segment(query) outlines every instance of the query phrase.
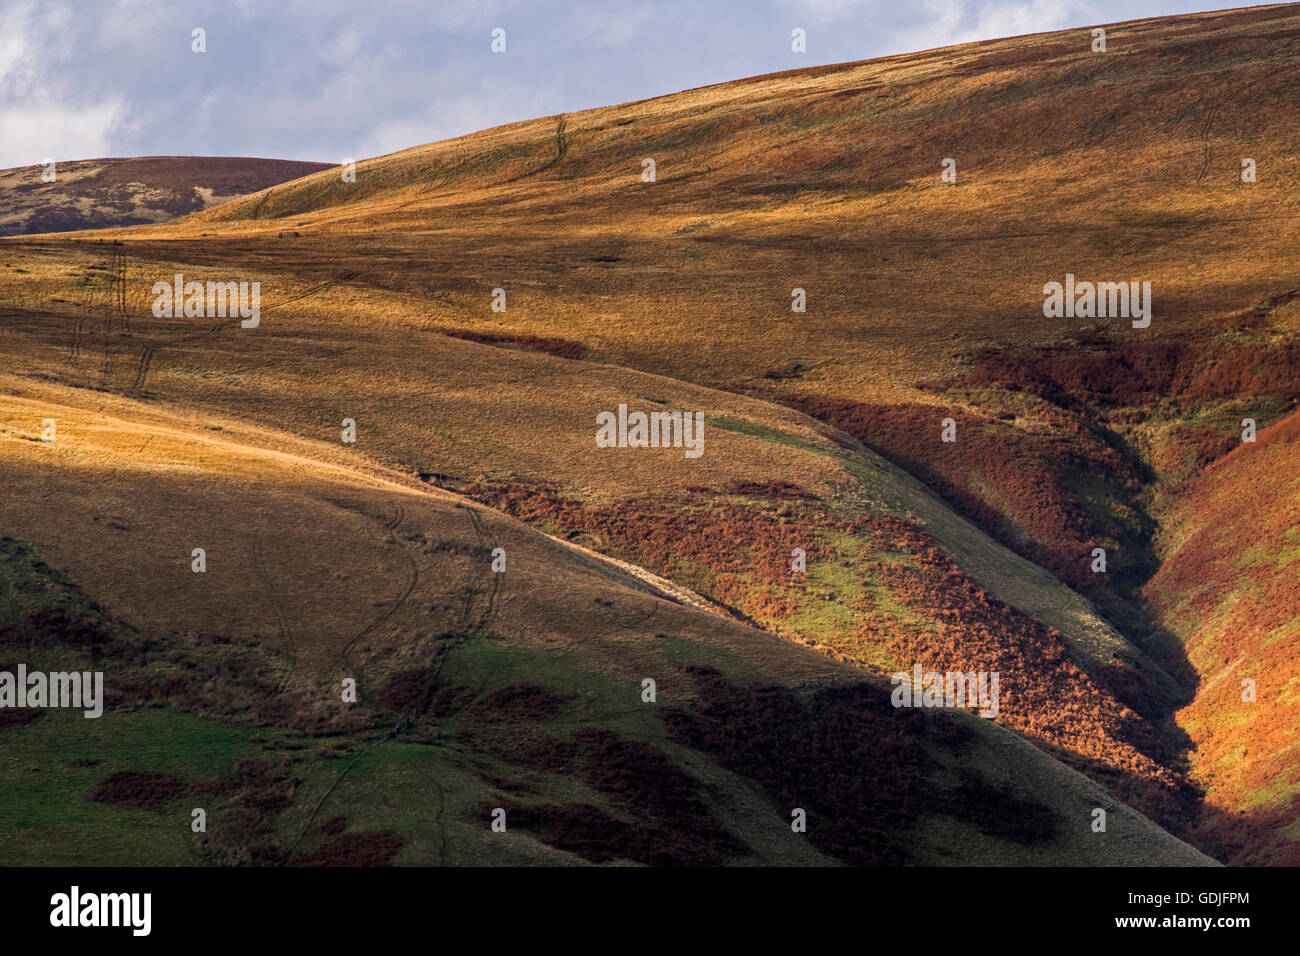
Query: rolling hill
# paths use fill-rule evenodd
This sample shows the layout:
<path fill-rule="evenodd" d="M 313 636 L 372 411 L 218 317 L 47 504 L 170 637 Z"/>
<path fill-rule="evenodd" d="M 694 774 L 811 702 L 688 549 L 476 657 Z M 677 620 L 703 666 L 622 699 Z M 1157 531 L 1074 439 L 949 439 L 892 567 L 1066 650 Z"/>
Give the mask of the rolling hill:
<path fill-rule="evenodd" d="M 46 712 L 5 733 L 19 759 L 6 762 L 8 859 L 49 859 L 50 833 L 74 819 L 86 834 L 108 834 L 130 820 L 131 841 L 104 840 L 102 860 L 298 864 L 600 862 L 617 858 L 656 864 L 941 862 L 960 838 L 965 862 L 1047 862 L 1064 849 L 1074 862 L 1205 864 L 1208 860 L 1014 735 L 971 715 L 894 710 L 884 687 L 843 664 L 682 600 L 679 591 L 405 475 L 338 463 L 335 449 L 233 422 L 160 412 L 131 400 L 9 380 L 0 420 L 5 525 L 38 550 L 5 538 L 2 564 L 7 595 L 3 649 L 49 669 L 100 666 L 108 670 L 109 720 L 86 733 L 80 713 Z M 214 825 L 203 837 L 167 821 L 193 804 L 208 810 Z M 500 838 L 485 825 L 493 807 L 504 806 L 521 833 Z M 35 415 L 56 415 L 63 436 L 49 443 L 25 424 Z M 794 836 L 784 819 L 806 803 L 812 808 L 808 841 Z M 343 674 L 359 683 L 363 705 L 346 706 L 335 687 Z M 1093 835 L 1086 824 L 1096 805 L 1111 811 L 1109 831 Z M 802 734 L 822 752 L 812 759 L 788 743 Z M 739 721 L 749 730 L 743 755 L 728 731 Z M 193 573 L 191 544 L 205 550 L 206 570 Z M 875 767 L 882 785 L 863 788 L 862 768 Z M 655 675 L 657 697 L 643 700 L 645 675 Z M 491 570 L 497 547 L 508 557 L 506 570 Z"/>
<path fill-rule="evenodd" d="M 1081 29 L 786 73 L 495 129 L 358 163 L 355 183 L 327 169 L 171 222 L 0 243 L 0 346 L 3 380 L 12 594 L 57 594 L 133 660 L 124 714 L 175 713 L 195 734 L 226 735 L 226 758 L 201 768 L 165 753 L 117 786 L 181 795 L 220 784 L 250 831 L 212 859 L 295 859 L 304 850 L 415 862 L 473 861 L 1178 863 L 1295 861 L 1293 573 L 1295 408 L 1300 399 L 1296 203 L 1300 14 L 1284 5 L 1110 25 L 1104 54 Z M 999 671 L 1003 697 L 997 720 L 884 708 L 890 672 Z M 704 453 L 598 446 L 597 415 L 620 408 L 702 414 Z M 1067 277 L 1151 282 L 1152 319 L 1045 315 L 1044 285 Z M 154 288 L 184 281 L 260 283 L 259 321 L 156 313 Z M 453 778 L 433 830 L 416 795 L 377 813 L 377 789 Z M 228 578 L 186 570 L 199 538 L 239 562 Z M 490 840 L 484 811 L 500 806 L 530 835 L 527 846 Z M 129 262 L 125 315 L 111 312 L 110 245 L 115 238 Z M 359 708 L 340 715 L 329 696 L 344 667 L 362 674 Z M 789 807 L 819 805 L 810 841 L 789 841 Z M 1124 835 L 1089 831 L 1094 807 L 1121 808 Z M 511 564 L 500 594 L 483 568 L 500 540 Z M 665 706 L 644 709 L 640 680 L 662 672 Z M 1257 700 L 1237 702 L 1238 677 L 1259 673 Z M 711 815 L 686 848 L 667 836 L 705 815 Z M 265 683 L 294 688 L 293 703 L 272 709 Z M 44 418 L 66 423 L 53 447 L 35 437 Z M 4 732 L 35 748 L 44 720 Z M 40 608 L 10 598 L 19 631 Z M 653 793 L 626 789 L 647 776 L 672 783 Z M 1253 444 L 1238 437 L 1245 416 L 1261 429 Z M 259 817 L 239 800 L 277 806 Z"/>

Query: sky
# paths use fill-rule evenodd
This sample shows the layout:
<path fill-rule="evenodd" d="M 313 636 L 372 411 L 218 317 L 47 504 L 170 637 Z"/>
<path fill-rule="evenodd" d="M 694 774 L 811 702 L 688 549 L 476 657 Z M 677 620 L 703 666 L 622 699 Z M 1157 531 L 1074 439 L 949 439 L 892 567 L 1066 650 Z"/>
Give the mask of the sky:
<path fill-rule="evenodd" d="M 666 0 L 481 0 L 470 3 L 412 0 L 0 0 L 0 168 L 112 156 L 184 155 L 245 156 L 338 162 L 369 157 L 518 120 L 624 102 L 775 71 L 910 52 L 962 42 L 1221 8 L 1225 3 L 1178 0 Z M 791 51 L 791 30 L 805 30 L 807 52 Z M 492 32 L 505 30 L 505 53 L 492 52 Z M 203 29 L 206 52 L 194 52 L 193 30 Z"/>

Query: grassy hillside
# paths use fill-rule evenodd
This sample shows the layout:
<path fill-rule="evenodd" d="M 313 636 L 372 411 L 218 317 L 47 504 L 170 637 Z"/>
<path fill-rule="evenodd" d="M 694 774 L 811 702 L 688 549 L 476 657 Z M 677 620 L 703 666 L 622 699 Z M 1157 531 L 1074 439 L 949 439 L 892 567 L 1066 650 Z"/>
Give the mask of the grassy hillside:
<path fill-rule="evenodd" d="M 617 567 L 448 494 L 411 481 L 245 444 L 211 420 L 181 422 L 132 402 L 59 391 L 41 402 L 58 410 L 62 438 L 43 443 L 26 433 L 32 398 L 0 400 L 1 476 L 10 489 L 0 516 L 37 550 L 9 538 L 0 543 L 4 649 L 34 667 L 104 669 L 109 707 L 97 722 L 63 711 L 30 712 L 1 729 L 10 754 L 1 810 L 9 860 L 48 862 L 50 828 L 74 821 L 85 838 L 77 862 L 296 864 L 606 862 L 673 864 L 935 862 L 961 845 L 963 862 L 1024 862 L 1066 852 L 1070 862 L 1209 862 L 1094 785 L 973 715 L 894 710 L 884 687 L 851 668 L 715 613 L 685 606 Z M 786 818 L 796 805 L 811 814 L 807 838 L 792 833 Z M 1106 835 L 1087 826 L 1094 805 L 1113 811 Z M 192 834 L 187 824 L 195 807 L 209 811 L 207 833 Z M 189 546 L 201 540 L 208 562 L 203 574 L 192 571 Z M 346 675 L 359 683 L 358 702 L 342 702 L 339 682 Z M 507 810 L 506 834 L 489 829 L 495 807 Z M 489 570 L 497 546 L 509 557 L 505 573 Z M 643 701 L 643 679 L 656 679 L 656 701 Z M 744 754 L 734 750 L 740 725 L 746 726 Z M 107 838 L 128 823 L 129 842 Z M 282 449 L 305 444 L 282 435 Z"/>
<path fill-rule="evenodd" d="M 594 669 L 632 687 L 666 655 L 690 707 L 632 738 L 708 756 L 708 775 L 742 774 L 776 802 L 802 799 L 798 775 L 766 744 L 778 727 L 876 727 L 871 693 L 818 697 L 821 673 L 878 683 L 894 669 L 1000 670 L 1004 697 L 997 723 L 975 721 L 971 740 L 1000 749 L 977 780 L 947 730 L 883 735 L 898 752 L 857 754 L 845 729 L 806 770 L 831 810 L 813 846 L 820 857 L 860 863 L 899 860 L 898 832 L 914 833 L 910 861 L 1094 859 L 1025 801 L 1089 782 L 1221 858 L 1277 863 L 1292 854 L 1294 754 L 1255 724 L 1198 717 L 1216 692 L 1218 638 L 1183 607 L 1182 587 L 1209 552 L 1177 546 L 1196 527 L 1217 528 L 1216 593 L 1235 594 L 1285 549 L 1295 516 L 1276 502 L 1262 538 L 1253 495 L 1293 439 L 1237 451 L 1240 418 L 1276 428 L 1300 400 L 1295 192 L 1299 16 L 1286 6 L 1110 25 L 1104 54 L 1083 29 L 761 77 L 651 100 L 506 126 L 359 163 L 355 183 L 328 169 L 172 222 L 104 233 L 126 243 L 128 322 L 107 318 L 106 247 L 81 234 L 0 243 L 0 344 L 13 445 L 29 452 L 11 479 L 45 504 L 8 515 L 5 530 L 142 633 L 223 629 L 309 667 L 382 661 L 368 686 L 448 734 L 460 718 L 420 689 L 432 654 L 473 660 L 481 634 L 450 639 L 486 598 L 462 565 L 487 528 L 552 556 L 491 605 L 502 633 L 535 642 L 502 672 L 553 666 L 564 672 L 528 697 L 536 720 L 567 722 Z M 465 752 L 563 776 L 545 802 L 516 807 L 541 842 L 595 858 L 648 860 L 617 806 L 597 799 L 603 766 L 659 760 L 601 735 L 618 727 L 589 721 L 581 737 L 504 755 L 488 720 L 465 725 Z M 1065 277 L 1152 282 L 1153 322 L 1044 316 L 1042 286 Z M 619 407 L 703 413 L 706 450 L 599 448 L 595 415 Z M 154 316 L 152 285 L 186 280 L 260 282 L 262 321 Z M 1235 651 L 1279 667 L 1295 598 L 1286 590 Z M 193 537 L 243 558 L 224 580 L 186 571 Z M 874 759 L 919 768 L 878 792 L 839 775 Z M 676 609 L 712 636 L 682 640 L 647 587 L 688 602 Z M 45 417 L 74 422 L 68 444 L 32 441 Z M 1240 788 L 1222 781 L 1260 745 L 1269 756 Z M 881 799 L 879 829 L 861 830 L 857 799 Z M 1243 812 L 1262 799 L 1276 824 L 1242 829 Z M 459 542 L 414 552 L 406 527 Z M 631 806 L 690 806 L 685 782 L 670 801 L 638 794 Z M 1022 795 L 1011 782 L 1038 774 L 1058 782 Z M 454 799 L 469 813 L 482 793 L 467 782 Z M 735 843 L 703 841 L 719 859 L 739 859 Z M 265 666 L 289 680 L 300 666 L 274 657 Z M 1239 476 L 1235 494 L 1220 498 L 1215 476 Z M 1201 525 L 1234 500 L 1241 518 Z M 420 773 L 394 765 L 367 786 Z M 760 743 L 737 753 L 727 726 Z M 339 441 L 344 418 L 357 423 L 356 444 Z M 322 467 L 348 487 L 320 491 Z M 1244 157 L 1257 161 L 1257 182 L 1241 181 Z M 470 682 L 484 698 L 511 686 Z"/>

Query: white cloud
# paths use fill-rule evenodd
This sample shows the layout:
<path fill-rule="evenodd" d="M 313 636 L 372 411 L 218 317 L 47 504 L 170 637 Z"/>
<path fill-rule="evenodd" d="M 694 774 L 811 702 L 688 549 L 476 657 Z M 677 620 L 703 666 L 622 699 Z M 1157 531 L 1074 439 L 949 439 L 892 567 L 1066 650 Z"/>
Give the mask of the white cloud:
<path fill-rule="evenodd" d="M 125 113 L 125 106 L 122 102 L 106 101 L 91 106 L 80 108 L 56 106 L 16 108 L 9 106 L 0 111 L 0 168 L 33 165 L 48 157 L 63 161 L 112 156 L 111 143 L 114 131 Z"/>
<path fill-rule="evenodd" d="M 868 17 L 872 15 L 873 9 L 881 6 L 879 0 L 794 0 L 783 5 L 812 19 L 825 22 L 839 20 L 851 15 L 858 17 Z"/>
<path fill-rule="evenodd" d="M 611 47 L 624 45 L 637 37 L 644 26 L 654 13 L 653 7 L 647 5 L 639 7 L 635 12 L 620 11 L 616 13 L 602 11 L 587 18 L 588 34 L 600 46 Z"/>
<path fill-rule="evenodd" d="M 49 157 L 59 161 L 110 156 L 112 136 L 126 114 L 126 103 L 119 94 L 90 95 L 90 89 L 79 88 L 74 78 L 59 69 L 63 62 L 74 54 L 75 44 L 71 9 L 61 4 L 28 2 L 12 4 L 4 11 L 5 30 L 0 37 L 0 168 L 34 165 Z"/>
<path fill-rule="evenodd" d="M 1058 30 L 1085 21 L 1076 4 L 1063 0 L 994 0 L 990 2 L 946 2 L 942 0 L 925 0 L 922 6 L 927 15 L 923 24 L 896 32 L 893 37 L 898 52 L 909 52 L 976 41 Z"/>
<path fill-rule="evenodd" d="M 382 122 L 367 130 L 357 149 L 356 155 L 362 157 L 378 156 L 505 123 L 559 112 L 563 97 L 558 90 L 539 86 L 526 88 L 494 89 L 443 97 L 435 110 L 428 111 L 424 116 Z"/>

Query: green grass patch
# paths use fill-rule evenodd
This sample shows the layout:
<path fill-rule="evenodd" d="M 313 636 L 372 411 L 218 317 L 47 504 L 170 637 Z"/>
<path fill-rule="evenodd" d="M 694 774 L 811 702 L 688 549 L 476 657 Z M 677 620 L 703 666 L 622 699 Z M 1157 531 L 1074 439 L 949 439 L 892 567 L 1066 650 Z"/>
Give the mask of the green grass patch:
<path fill-rule="evenodd" d="M 670 235 L 688 235 L 709 229 L 714 226 L 713 220 L 707 219 L 699 219 L 687 223 L 675 231 Z"/>
<path fill-rule="evenodd" d="M 218 797 L 184 795 L 166 805 L 165 812 L 92 802 L 90 798 L 100 782 L 114 772 L 147 770 L 172 775 L 189 784 L 211 783 L 232 770 L 237 761 L 261 755 L 262 749 L 251 728 L 234 727 L 167 709 L 149 709 L 130 712 L 107 712 L 99 719 L 85 719 L 80 711 L 46 710 L 41 718 L 28 726 L 1 731 L 5 758 L 0 764 L 0 825 L 7 864 L 19 865 L 194 865 L 203 861 L 193 848 L 190 811 L 197 806 L 211 811 Z"/>
<path fill-rule="evenodd" d="M 831 450 L 809 441 L 778 430 L 757 424 L 750 421 L 729 416 L 710 416 L 705 419 L 708 424 L 725 430 L 755 438 L 760 440 L 817 454 L 832 456 Z"/>

